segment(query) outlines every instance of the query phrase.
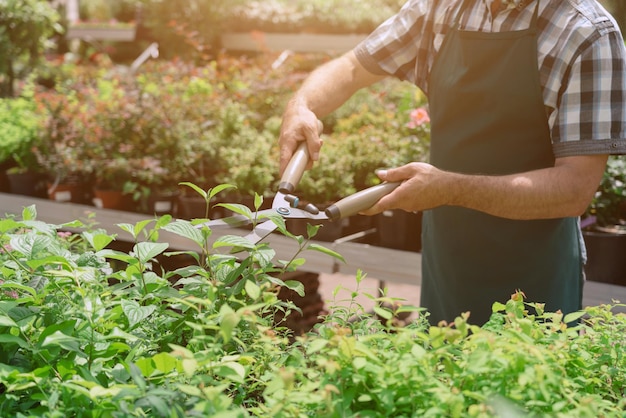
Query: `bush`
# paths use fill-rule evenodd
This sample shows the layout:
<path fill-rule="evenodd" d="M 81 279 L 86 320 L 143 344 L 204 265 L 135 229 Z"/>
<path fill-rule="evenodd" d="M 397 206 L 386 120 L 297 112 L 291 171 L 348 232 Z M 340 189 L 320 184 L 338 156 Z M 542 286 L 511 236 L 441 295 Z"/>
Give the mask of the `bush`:
<path fill-rule="evenodd" d="M 620 225 L 625 229 L 626 221 L 626 157 L 622 155 L 618 156 L 609 156 L 603 177 L 591 203 L 586 212 L 587 216 L 596 217 L 597 226 L 605 227 L 611 227 Z"/>
<path fill-rule="evenodd" d="M 49 43 L 50 36 L 62 30 L 58 23 L 59 18 L 58 14 L 48 2 L 37 0 L 11 0 L 3 2 L 0 8 L 0 53 L 0 97 L 12 97 L 14 93 L 14 82 L 25 77 L 36 68 L 42 55 Z"/>
<path fill-rule="evenodd" d="M 281 281 L 281 273 L 294 270 L 305 261 L 299 258 L 303 250 L 318 250 L 335 257 L 342 257 L 301 237 L 292 237 L 277 218 L 278 230 L 294 239 L 294 256 L 290 262 L 275 262 L 273 250 L 266 244 L 253 245 L 238 236 L 212 237 L 210 228 L 168 217 L 118 226 L 135 241 L 130 253 L 108 249 L 115 236 L 76 222 L 56 226 L 37 221 L 35 207 L 27 207 L 20 215 L 1 218 L 0 225 L 0 414 L 7 417 L 28 416 L 134 416 L 171 417 L 206 416 L 321 416 L 409 416 L 492 417 L 515 414 L 562 417 L 620 416 L 626 406 L 626 362 L 624 356 L 626 316 L 611 313 L 611 306 L 593 307 L 568 316 L 543 311 L 540 304 L 531 304 L 538 316 L 530 315 L 521 293 L 495 305 L 491 321 L 479 329 L 463 314 L 452 323 L 429 327 L 421 310 L 417 320 L 403 327 L 394 326 L 394 315 L 418 309 L 399 305 L 397 300 L 381 296 L 376 318 L 357 308 L 337 307 L 312 332 L 297 337 L 273 321 L 276 314 L 294 310 L 293 304 L 277 299 L 278 289 L 284 285 L 302 294 L 302 283 Z M 182 254 L 168 251 L 168 244 L 157 240 L 163 230 L 188 238 L 198 250 L 182 253 L 194 261 L 172 270 L 160 268 L 157 260 Z M 207 201 L 228 186 L 221 186 L 204 193 Z M 247 252 L 237 257 L 231 250 L 239 248 Z M 579 319 L 581 324 L 569 328 L 565 324 Z M 363 275 L 356 276 L 355 296 Z"/>
<path fill-rule="evenodd" d="M 22 97 L 0 99 L 0 163 L 7 163 L 7 165 L 16 165 L 23 168 L 36 168 L 36 160 L 32 153 L 32 148 L 38 143 L 38 129 L 40 118 L 36 111 L 36 107 L 31 95 L 27 94 Z"/>

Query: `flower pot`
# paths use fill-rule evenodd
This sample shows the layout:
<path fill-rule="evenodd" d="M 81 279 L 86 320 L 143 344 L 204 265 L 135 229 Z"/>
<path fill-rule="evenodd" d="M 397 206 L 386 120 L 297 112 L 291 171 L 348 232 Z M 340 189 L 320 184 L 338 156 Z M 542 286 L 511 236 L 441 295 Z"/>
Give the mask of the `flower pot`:
<path fill-rule="evenodd" d="M 150 194 L 146 199 L 147 213 L 159 216 L 169 214 L 173 216 L 177 216 L 178 197 L 179 193 L 177 190 L 171 191 L 164 191 L 152 190 Z"/>
<path fill-rule="evenodd" d="M 181 194 L 178 196 L 177 207 L 177 217 L 188 220 L 197 219 L 202 219 L 206 218 L 206 201 L 201 195 L 189 195 Z M 208 215 L 208 219 L 216 219 L 226 216 L 224 208 L 214 206 L 217 202 L 215 198 L 210 203 Z"/>
<path fill-rule="evenodd" d="M 14 166 L 13 161 L 5 161 L 0 164 L 0 193 L 10 193 L 10 185 L 7 174 L 7 170 Z"/>
<path fill-rule="evenodd" d="M 626 230 L 612 230 L 599 227 L 595 227 L 591 230 L 586 230 L 582 232 L 587 250 L 587 263 L 585 267 L 585 275 L 588 280 L 626 286 Z"/>
<path fill-rule="evenodd" d="M 99 189 L 97 188 L 93 190 L 93 203 L 97 208 L 112 209 L 126 211 L 134 211 L 137 205 L 133 200 L 131 195 L 123 193 L 122 191 L 116 190 Z"/>
<path fill-rule="evenodd" d="M 387 248 L 397 249 L 417 252 L 421 251 L 421 232 L 422 212 L 414 213 L 396 209 L 383 212 L 375 217 L 374 223 L 377 230 L 377 240 L 376 245 Z"/>
<path fill-rule="evenodd" d="M 89 204 L 91 197 L 91 193 L 90 188 L 87 184 L 78 182 L 56 183 L 52 183 L 48 182 L 47 189 L 48 198 L 57 202 L 68 202 L 82 204 Z"/>
<path fill-rule="evenodd" d="M 10 170 L 6 173 L 9 185 L 9 189 L 12 194 L 16 194 L 44 198 L 46 197 L 46 188 L 45 177 L 43 174 L 30 171 L 21 172 L 14 172 Z"/>

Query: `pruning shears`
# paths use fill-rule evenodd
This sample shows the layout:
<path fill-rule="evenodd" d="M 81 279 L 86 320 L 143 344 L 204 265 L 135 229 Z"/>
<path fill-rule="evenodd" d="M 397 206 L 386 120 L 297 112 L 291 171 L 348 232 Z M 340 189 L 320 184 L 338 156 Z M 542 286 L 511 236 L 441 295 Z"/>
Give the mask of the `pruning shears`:
<path fill-rule="evenodd" d="M 279 183 L 278 190 L 273 200 L 271 209 L 262 210 L 255 213 L 253 218 L 238 214 L 223 218 L 213 220 L 198 226 L 221 227 L 240 227 L 252 223 L 254 219 L 268 219 L 255 225 L 252 231 L 243 238 L 255 244 L 263 239 L 279 226 L 272 220 L 272 216 L 277 215 L 285 219 L 303 219 L 335 221 L 352 216 L 371 207 L 381 198 L 399 186 L 401 182 L 386 182 L 368 188 L 346 197 L 331 205 L 322 212 L 314 204 L 301 201 L 294 193 L 310 159 L 306 142 L 302 142 L 298 147 L 287 166 Z"/>

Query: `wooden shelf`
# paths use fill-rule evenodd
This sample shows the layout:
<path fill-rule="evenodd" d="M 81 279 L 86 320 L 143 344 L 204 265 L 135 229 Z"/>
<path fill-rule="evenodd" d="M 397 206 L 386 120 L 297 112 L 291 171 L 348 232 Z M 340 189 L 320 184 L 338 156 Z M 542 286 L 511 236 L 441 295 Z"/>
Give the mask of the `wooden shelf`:
<path fill-rule="evenodd" d="M 95 40 L 98 41 L 133 41 L 135 38 L 136 30 L 136 26 L 112 27 L 88 27 L 76 26 L 74 27 L 70 26 L 66 34 L 67 39 Z"/>
<path fill-rule="evenodd" d="M 268 50 L 273 51 L 283 51 L 287 50 L 295 52 L 329 52 L 342 53 L 350 50 L 367 36 L 364 34 L 350 34 L 346 35 L 334 34 L 281 33 L 269 33 L 255 32 L 226 33 L 222 35 L 221 40 L 222 47 L 228 50 L 241 51 L 255 51 L 260 52 Z"/>

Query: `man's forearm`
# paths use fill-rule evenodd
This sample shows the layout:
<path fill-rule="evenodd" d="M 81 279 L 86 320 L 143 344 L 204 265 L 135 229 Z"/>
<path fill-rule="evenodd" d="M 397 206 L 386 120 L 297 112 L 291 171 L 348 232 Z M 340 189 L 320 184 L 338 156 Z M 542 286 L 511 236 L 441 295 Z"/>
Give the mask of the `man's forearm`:
<path fill-rule="evenodd" d="M 382 180 L 393 182 L 401 181 L 404 183 L 364 213 L 370 215 L 397 208 L 409 211 L 421 211 L 443 206 L 456 206 L 468 208 L 505 218 L 522 220 L 573 217 L 581 215 L 589 204 L 601 179 L 607 159 L 606 155 L 559 158 L 553 167 L 516 174 L 497 176 L 466 174 L 442 171 L 426 163 L 414 163 L 388 170 L 379 174 Z"/>
<path fill-rule="evenodd" d="M 353 53 L 350 52 L 321 66 L 312 72 L 289 103 L 289 107 L 303 106 L 314 113 L 320 118 L 330 114 L 344 103 L 358 90 L 379 80 L 384 77 L 369 73 L 360 65 Z"/>
<path fill-rule="evenodd" d="M 501 176 L 482 176 L 445 173 L 442 178 L 443 188 L 449 191 L 449 204 L 478 210 L 497 216 L 514 219 L 542 219 L 579 216 L 584 212 L 592 198 L 602 175 L 607 156 L 589 156 L 585 157 L 576 157 L 578 161 L 574 164 L 566 163 L 558 164 L 554 167 L 524 173 Z M 584 158 L 586 162 L 580 163 Z"/>

